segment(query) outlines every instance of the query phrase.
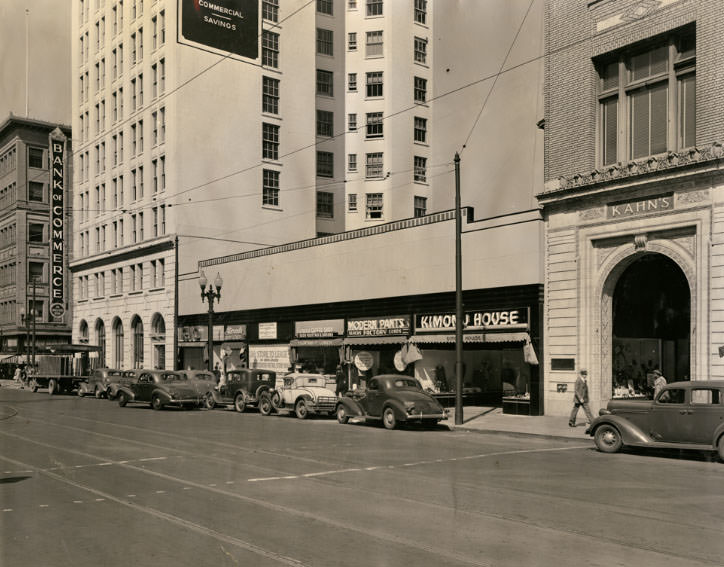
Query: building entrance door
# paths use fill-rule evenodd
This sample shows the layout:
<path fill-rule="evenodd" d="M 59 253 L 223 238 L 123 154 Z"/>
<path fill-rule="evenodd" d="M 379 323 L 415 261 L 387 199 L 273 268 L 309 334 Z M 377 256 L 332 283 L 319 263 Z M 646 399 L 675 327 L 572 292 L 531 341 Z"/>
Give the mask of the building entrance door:
<path fill-rule="evenodd" d="M 691 294 L 685 274 L 675 262 L 662 254 L 651 253 L 641 256 L 627 267 L 617 281 L 613 296 L 613 342 L 612 379 L 614 396 L 624 394 L 650 395 L 653 391 L 653 370 L 659 368 L 668 382 L 690 379 L 690 360 Z"/>

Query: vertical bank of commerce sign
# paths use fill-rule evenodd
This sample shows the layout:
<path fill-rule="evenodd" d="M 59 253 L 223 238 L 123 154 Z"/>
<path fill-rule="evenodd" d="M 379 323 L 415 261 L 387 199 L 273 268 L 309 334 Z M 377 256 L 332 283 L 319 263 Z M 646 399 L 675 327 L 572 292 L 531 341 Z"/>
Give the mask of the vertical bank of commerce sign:
<path fill-rule="evenodd" d="M 65 170 L 64 163 L 65 137 L 57 128 L 50 134 L 51 154 L 51 202 L 50 221 L 51 225 L 50 252 L 50 301 L 49 312 L 55 318 L 62 318 L 65 312 L 64 283 L 64 258 L 65 254 L 64 245 L 65 220 L 64 216 Z"/>
<path fill-rule="evenodd" d="M 259 27 L 259 0 L 180 0 L 181 6 L 181 38 L 208 47 L 220 50 L 243 57 L 253 59 L 258 59 Z"/>

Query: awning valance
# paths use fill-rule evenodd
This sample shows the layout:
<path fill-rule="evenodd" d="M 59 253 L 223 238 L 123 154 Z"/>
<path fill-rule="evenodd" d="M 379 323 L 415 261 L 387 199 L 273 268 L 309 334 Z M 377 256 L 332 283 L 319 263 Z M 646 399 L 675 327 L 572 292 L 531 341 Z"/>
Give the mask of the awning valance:
<path fill-rule="evenodd" d="M 349 345 L 364 345 L 387 344 L 403 344 L 408 342 L 408 336 L 379 336 L 377 337 L 348 337 L 344 339 L 344 344 Z"/>
<path fill-rule="evenodd" d="M 178 345 L 179 347 L 192 348 L 190 347 L 199 348 L 203 348 L 207 346 L 207 342 L 191 341 L 179 341 Z"/>
<path fill-rule="evenodd" d="M 340 347 L 343 343 L 343 338 L 318 338 L 314 339 L 310 338 L 306 339 L 293 339 L 289 342 L 291 347 Z"/>
<path fill-rule="evenodd" d="M 463 343 L 502 343 L 506 342 L 519 343 L 524 343 L 529 340 L 529 336 L 527 332 L 498 332 L 494 333 L 469 333 L 463 334 Z M 428 335 L 421 334 L 410 337 L 410 341 L 417 344 L 454 344 L 456 341 L 456 334 L 432 334 Z"/>

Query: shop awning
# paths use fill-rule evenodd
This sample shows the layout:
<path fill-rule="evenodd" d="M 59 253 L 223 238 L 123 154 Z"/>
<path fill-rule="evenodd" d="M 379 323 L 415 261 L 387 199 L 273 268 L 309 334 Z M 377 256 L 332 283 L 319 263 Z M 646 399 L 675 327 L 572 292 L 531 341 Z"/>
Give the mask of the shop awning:
<path fill-rule="evenodd" d="M 203 348 L 207 346 L 207 342 L 191 341 L 179 341 L 178 345 L 179 347 L 192 348 Z"/>
<path fill-rule="evenodd" d="M 314 339 L 312 338 L 306 339 L 293 339 L 289 342 L 291 347 L 340 347 L 343 343 L 343 338 L 318 338 Z"/>
<path fill-rule="evenodd" d="M 520 343 L 524 343 L 529 340 L 529 335 L 525 332 L 498 332 L 494 333 L 469 333 L 463 334 L 463 343 L 503 343 L 507 342 Z M 456 341 L 456 334 L 437 334 L 423 335 L 421 334 L 410 337 L 410 341 L 417 344 L 454 344 Z"/>
<path fill-rule="evenodd" d="M 403 344 L 408 342 L 408 336 L 380 336 L 378 337 L 348 337 L 344 339 L 344 344 L 349 345 L 364 345 L 387 344 Z"/>

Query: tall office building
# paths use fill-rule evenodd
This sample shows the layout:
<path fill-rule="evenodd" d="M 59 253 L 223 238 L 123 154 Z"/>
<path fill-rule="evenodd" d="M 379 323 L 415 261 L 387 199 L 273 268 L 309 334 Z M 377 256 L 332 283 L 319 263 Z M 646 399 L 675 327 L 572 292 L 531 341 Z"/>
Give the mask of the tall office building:
<path fill-rule="evenodd" d="M 71 152 L 71 132 L 68 126 L 11 115 L 0 126 L 0 353 L 28 354 L 34 347 L 39 351 L 55 344 L 69 344 L 71 337 L 71 316 L 69 311 L 68 255 L 64 253 L 71 236 L 70 227 L 66 226 L 67 212 L 60 200 L 60 208 L 52 211 L 51 204 L 58 204 L 57 195 L 64 197 L 72 175 L 65 159 Z"/>
<path fill-rule="evenodd" d="M 480 131 L 472 125 L 506 50 L 491 44 L 495 64 L 482 70 L 479 54 L 488 50 L 479 26 L 502 24 L 484 19 L 486 11 L 501 8 L 510 37 L 528 14 L 503 2 L 493 8 L 476 4 L 437 7 L 433 0 L 329 0 L 305 1 L 75 0 L 73 16 L 73 124 L 75 131 L 75 242 L 72 263 L 75 305 L 74 332 L 104 346 L 107 365 L 120 367 L 173 365 L 174 279 L 196 275 L 199 259 L 251 250 L 432 213 L 452 207 L 452 160 L 456 147 L 480 148 Z M 521 72 L 535 87 L 516 91 L 515 97 L 530 98 L 526 112 L 512 112 L 486 135 L 489 140 L 523 121 L 531 134 L 515 141 L 515 153 L 531 159 L 524 169 L 526 178 L 515 182 L 520 203 L 504 199 L 485 210 L 492 214 L 523 210 L 532 206 L 537 110 L 538 64 Z M 470 204 L 487 203 L 478 183 L 487 158 L 476 155 L 462 174 Z M 534 41 L 520 52 L 539 52 L 541 42 L 539 13 L 532 21 Z M 445 38 L 434 40 L 435 27 L 446 31 Z M 445 104 L 432 104 L 437 95 L 444 96 Z M 475 88 L 461 88 L 472 79 Z"/>

